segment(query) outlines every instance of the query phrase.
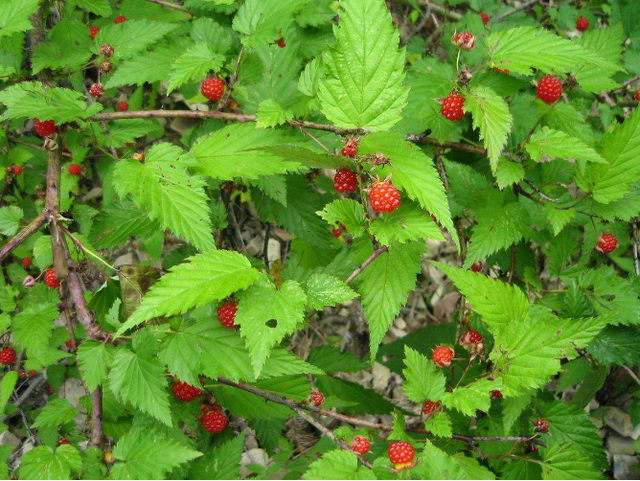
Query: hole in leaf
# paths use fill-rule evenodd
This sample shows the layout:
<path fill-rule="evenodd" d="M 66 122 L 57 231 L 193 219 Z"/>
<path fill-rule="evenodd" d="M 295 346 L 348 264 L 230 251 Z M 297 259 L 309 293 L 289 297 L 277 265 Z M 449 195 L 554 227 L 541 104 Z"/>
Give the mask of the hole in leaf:
<path fill-rule="evenodd" d="M 278 323 L 276 319 L 269 319 L 269 320 L 265 322 L 265 325 L 270 328 L 276 328 L 278 325 Z"/>

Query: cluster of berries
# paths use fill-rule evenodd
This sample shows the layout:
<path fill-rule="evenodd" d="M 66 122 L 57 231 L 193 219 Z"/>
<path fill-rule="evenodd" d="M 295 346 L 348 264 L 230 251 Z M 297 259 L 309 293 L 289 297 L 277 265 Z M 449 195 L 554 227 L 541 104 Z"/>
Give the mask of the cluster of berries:
<path fill-rule="evenodd" d="M 223 431 L 228 424 L 228 418 L 222 412 L 222 407 L 217 404 L 202 403 L 201 408 L 201 412 L 198 419 L 202 424 L 204 429 L 211 433 L 219 433 Z M 175 397 L 180 401 L 185 402 L 189 402 L 203 396 L 203 391 L 197 387 L 181 381 L 176 381 L 172 388 Z"/>

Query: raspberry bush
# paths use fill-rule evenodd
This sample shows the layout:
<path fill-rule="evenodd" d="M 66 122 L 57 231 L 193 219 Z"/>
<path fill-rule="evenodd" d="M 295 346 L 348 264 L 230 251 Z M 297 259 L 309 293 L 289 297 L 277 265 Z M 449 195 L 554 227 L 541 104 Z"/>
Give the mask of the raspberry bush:
<path fill-rule="evenodd" d="M 8 479 L 594 479 L 635 476 L 619 468 L 640 447 L 629 438 L 622 457 L 603 436 L 636 436 L 639 420 L 640 294 L 640 94 L 640 9 L 634 0 L 563 1 L 509 0 L 83 0 L 66 1 L 0 0 L 0 236 L 0 474 Z"/>

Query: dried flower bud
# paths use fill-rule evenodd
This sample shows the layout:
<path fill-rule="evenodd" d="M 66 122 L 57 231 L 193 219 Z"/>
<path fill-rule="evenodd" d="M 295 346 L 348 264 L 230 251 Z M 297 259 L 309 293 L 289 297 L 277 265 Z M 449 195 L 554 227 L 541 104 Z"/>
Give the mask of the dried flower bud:
<path fill-rule="evenodd" d="M 472 50 L 475 44 L 475 36 L 474 36 L 468 32 L 459 32 L 454 35 L 451 40 L 452 44 L 463 50 L 468 51 Z"/>

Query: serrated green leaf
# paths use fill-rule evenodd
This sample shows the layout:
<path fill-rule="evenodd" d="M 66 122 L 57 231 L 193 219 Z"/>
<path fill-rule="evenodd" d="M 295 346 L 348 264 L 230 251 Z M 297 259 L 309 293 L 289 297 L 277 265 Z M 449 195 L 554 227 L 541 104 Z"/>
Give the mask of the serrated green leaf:
<path fill-rule="evenodd" d="M 452 422 L 447 413 L 440 411 L 435 413 L 425 421 L 425 429 L 429 431 L 432 435 L 443 438 L 451 438 L 452 434 Z"/>
<path fill-rule="evenodd" d="M 109 0 L 76 0 L 79 7 L 84 9 L 99 16 L 106 17 L 110 16 L 112 13 L 112 9 Z"/>
<path fill-rule="evenodd" d="M 274 127 L 278 125 L 281 125 L 293 119 L 294 115 L 292 109 L 285 109 L 277 99 L 267 99 L 259 104 L 256 119 L 256 126 L 259 128 L 263 128 Z"/>
<path fill-rule="evenodd" d="M 53 321 L 59 318 L 59 312 L 56 306 L 52 304 L 41 303 L 37 306 L 29 307 L 25 309 L 15 316 L 12 320 L 11 330 L 13 338 L 13 342 L 20 348 L 26 350 L 29 357 L 36 357 L 41 354 L 47 349 L 48 345 L 54 326 Z"/>
<path fill-rule="evenodd" d="M 156 22 L 148 20 L 133 20 L 129 19 L 125 22 L 117 24 L 108 25 L 100 30 L 93 43 L 93 53 L 99 54 L 99 47 L 104 44 L 108 44 L 112 46 L 114 50 L 112 58 L 115 61 L 120 61 L 131 57 L 153 44 L 172 31 L 177 28 L 177 24 L 173 24 L 164 22 Z"/>
<path fill-rule="evenodd" d="M 303 476 L 304 480 L 331 480 L 335 479 L 352 480 L 373 480 L 377 479 L 373 472 L 368 468 L 359 465 L 358 459 L 354 453 L 343 450 L 337 449 L 325 453 L 322 458 L 315 461 L 311 464 Z"/>
<path fill-rule="evenodd" d="M 71 405 L 67 399 L 62 398 L 58 398 L 48 402 L 46 406 L 41 410 L 32 426 L 33 428 L 50 427 L 55 427 L 72 421 L 79 411 Z"/>
<path fill-rule="evenodd" d="M 342 351 L 336 347 L 324 345 L 312 348 L 307 361 L 328 372 L 356 372 L 366 368 L 367 364 L 352 354 Z"/>
<path fill-rule="evenodd" d="M 563 209 L 555 207 L 552 203 L 549 203 L 544 206 L 547 216 L 547 218 L 553 229 L 554 235 L 558 235 L 567 224 L 572 220 L 575 215 L 575 209 Z"/>
<path fill-rule="evenodd" d="M 263 44 L 272 43 L 281 36 L 281 32 L 293 21 L 294 14 L 302 8 L 310 0 L 291 0 L 284 2 L 277 0 L 248 0 L 243 2 L 236 15 L 233 22 L 233 29 L 244 35 L 242 40 L 243 44 L 248 47 L 256 47 Z"/>
<path fill-rule="evenodd" d="M 121 147 L 128 143 L 145 136 L 149 134 L 154 130 L 158 128 L 157 122 L 141 119 L 125 119 L 121 120 L 116 120 L 108 122 L 106 132 L 92 124 L 92 134 L 100 144 L 109 147 Z"/>
<path fill-rule="evenodd" d="M 442 398 L 442 402 L 448 409 L 455 409 L 468 416 L 474 416 L 476 411 L 488 412 L 491 405 L 491 399 L 490 392 L 494 390 L 502 391 L 502 380 L 498 378 L 492 381 L 485 378 L 479 379 L 467 385 L 457 387 L 451 392 L 445 392 Z"/>
<path fill-rule="evenodd" d="M 400 120 L 400 113 L 407 103 L 408 88 L 403 87 L 404 74 L 405 50 L 399 48 L 399 35 L 391 20 L 391 16 L 383 0 L 351 0 L 341 3 L 340 20 L 338 27 L 334 31 L 336 38 L 336 45 L 325 53 L 323 59 L 328 74 L 320 83 L 319 95 L 322 111 L 333 124 L 343 128 L 365 128 L 371 131 L 387 131 Z"/>
<path fill-rule="evenodd" d="M 69 444 L 59 446 L 54 450 L 48 446 L 38 446 L 24 454 L 21 460 L 19 471 L 21 479 L 42 480 L 59 480 L 72 479 L 72 473 L 79 473 L 82 463 L 80 454 L 74 446 Z"/>
<path fill-rule="evenodd" d="M 244 448 L 245 434 L 245 430 L 231 440 L 207 453 L 190 464 L 189 479 L 211 480 L 240 479 L 241 460 Z"/>
<path fill-rule="evenodd" d="M 507 160 L 503 155 L 499 160 L 495 176 L 498 183 L 498 187 L 503 190 L 507 187 L 520 182 L 524 179 L 525 173 L 524 167 L 519 163 Z"/>
<path fill-rule="evenodd" d="M 134 202 L 139 208 L 148 212 L 151 219 L 159 221 L 163 227 L 171 229 L 174 233 L 184 238 L 203 251 L 215 249 L 215 243 L 211 232 L 212 228 L 207 204 L 208 198 L 204 191 L 204 180 L 199 176 L 193 176 L 188 174 L 183 164 L 179 162 L 178 157 L 183 151 L 179 148 L 167 143 L 154 145 L 146 154 L 144 163 L 132 159 L 122 160 L 116 164 L 114 172 L 114 184 L 118 193 L 122 197 L 130 195 Z"/>
<path fill-rule="evenodd" d="M 584 48 L 597 55 L 612 62 L 618 62 L 622 56 L 622 47 L 626 37 L 622 25 L 618 23 L 605 28 L 590 29 L 589 31 L 583 33 L 579 40 L 580 45 Z M 616 72 L 616 69 L 605 69 L 598 67 L 588 65 L 578 66 L 575 73 L 580 88 L 588 92 L 598 93 L 603 90 L 608 91 L 618 88 L 619 84 L 611 78 Z"/>
<path fill-rule="evenodd" d="M 587 351 L 594 360 L 608 366 L 615 364 L 632 367 L 640 362 L 640 333 L 636 328 L 608 326 L 602 331 L 591 341 L 587 347 Z"/>
<path fill-rule="evenodd" d="M 391 213 L 383 216 L 372 221 L 369 230 L 372 235 L 383 245 L 389 245 L 394 242 L 404 243 L 410 241 L 415 241 L 423 239 L 430 239 L 446 241 L 438 226 L 428 214 L 418 206 L 409 202 L 403 202 L 401 206 Z"/>
<path fill-rule="evenodd" d="M 33 29 L 30 19 L 31 15 L 35 13 L 39 8 L 40 0 L 8 0 L 0 3 L 0 38 L 12 35 L 17 32 L 23 32 Z"/>
<path fill-rule="evenodd" d="M 192 308 L 201 306 L 213 301 L 222 299 L 239 290 L 244 289 L 251 285 L 258 277 L 257 271 L 252 268 L 247 258 L 237 253 L 229 251 L 212 251 L 189 258 L 187 263 L 180 264 L 172 268 L 169 273 L 162 277 L 160 281 L 152 286 L 148 294 L 144 297 L 140 306 L 118 331 L 118 335 L 143 322 L 159 316 L 176 314 L 187 311 Z"/>
<path fill-rule="evenodd" d="M 487 150 L 493 173 L 496 172 L 498 161 L 506 144 L 513 123 L 513 119 L 508 106 L 504 99 L 488 87 L 479 86 L 470 91 L 465 97 L 464 110 L 472 114 L 474 128 L 479 129 L 480 133 L 480 139 L 482 139 Z"/>
<path fill-rule="evenodd" d="M 80 370 L 88 391 L 93 392 L 107 378 L 108 369 L 111 365 L 114 350 L 113 345 L 91 340 L 86 340 L 80 344 L 78 348 L 77 359 Z"/>
<path fill-rule="evenodd" d="M 172 44 L 160 46 L 152 51 L 146 51 L 140 52 L 130 59 L 124 61 L 120 65 L 110 76 L 105 84 L 105 88 L 108 89 L 125 85 L 142 85 L 146 83 L 152 83 L 166 80 L 167 74 L 174 62 L 184 52 L 184 46 L 179 43 L 170 43 Z"/>
<path fill-rule="evenodd" d="M 606 163 L 606 160 L 601 156 L 592 148 L 579 139 L 571 136 L 567 133 L 543 127 L 532 135 L 525 146 L 526 150 L 534 161 L 540 162 L 545 155 L 551 158 L 570 159 L 583 160 L 598 163 Z"/>
<path fill-rule="evenodd" d="M 341 304 L 358 296 L 357 293 L 342 281 L 335 277 L 327 274 L 320 273 L 312 274 L 303 286 L 306 292 L 308 299 L 308 308 L 320 310 L 328 306 L 332 307 Z"/>
<path fill-rule="evenodd" d="M 84 23 L 77 21 L 63 21 L 56 24 L 47 34 L 45 41 L 37 46 L 34 50 L 32 58 L 32 70 L 34 74 L 39 72 L 46 68 L 55 69 L 63 69 L 67 70 L 79 68 L 91 58 L 90 46 L 91 41 L 87 33 L 87 28 Z"/>
<path fill-rule="evenodd" d="M 160 223 L 156 220 L 151 220 L 148 215 L 140 210 L 131 203 L 127 202 L 123 203 L 114 203 L 104 208 L 96 218 L 91 233 L 90 240 L 97 249 L 109 249 L 126 243 L 130 237 L 135 236 L 140 239 L 144 239 L 161 230 Z M 50 260 L 46 265 L 52 264 Z"/>
<path fill-rule="evenodd" d="M 216 52 L 208 44 L 200 43 L 187 50 L 173 63 L 169 76 L 169 85 L 167 91 L 167 95 L 177 88 L 189 82 L 203 79 L 209 71 L 217 72 L 222 66 L 224 62 L 224 57 Z"/>
<path fill-rule="evenodd" d="M 448 479 L 471 480 L 491 480 L 495 479 L 495 475 L 485 467 L 479 464 L 477 460 L 467 457 L 460 453 L 451 456 L 433 445 L 431 441 L 427 440 L 425 446 L 420 462 L 415 469 L 419 473 L 422 479 Z"/>
<path fill-rule="evenodd" d="M 352 199 L 339 199 L 327 204 L 322 211 L 316 213 L 334 228 L 339 224 L 344 225 L 350 235 L 355 238 L 362 236 L 365 232 L 366 225 L 364 215 L 364 209 L 362 204 Z"/>
<path fill-rule="evenodd" d="M 9 206 L 0 208 L 0 234 L 7 236 L 12 236 L 18 231 L 20 222 L 24 214 L 23 213 L 22 209 L 16 206 Z"/>
<path fill-rule="evenodd" d="M 405 345 L 405 354 L 404 363 L 407 367 L 402 371 L 406 381 L 402 385 L 405 395 L 411 400 L 418 403 L 426 401 L 439 401 L 444 396 L 446 379 L 442 371 L 430 360 L 425 356 Z"/>
<path fill-rule="evenodd" d="M 9 400 L 13 391 L 18 380 L 18 371 L 10 371 L 5 373 L 0 381 L 0 414 L 4 414 L 7 403 Z"/>
<path fill-rule="evenodd" d="M 162 479 L 166 473 L 175 468 L 202 455 L 202 453 L 189 448 L 178 442 L 152 429 L 134 428 L 122 437 L 117 443 L 112 452 L 117 461 L 111 472 L 112 477 L 120 479 Z"/>
<path fill-rule="evenodd" d="M 554 444 L 542 450 L 542 462 L 541 466 L 544 480 L 570 480 L 593 479 L 605 479 L 600 471 L 594 467 L 589 457 L 580 452 L 579 447 L 569 443 Z"/>

